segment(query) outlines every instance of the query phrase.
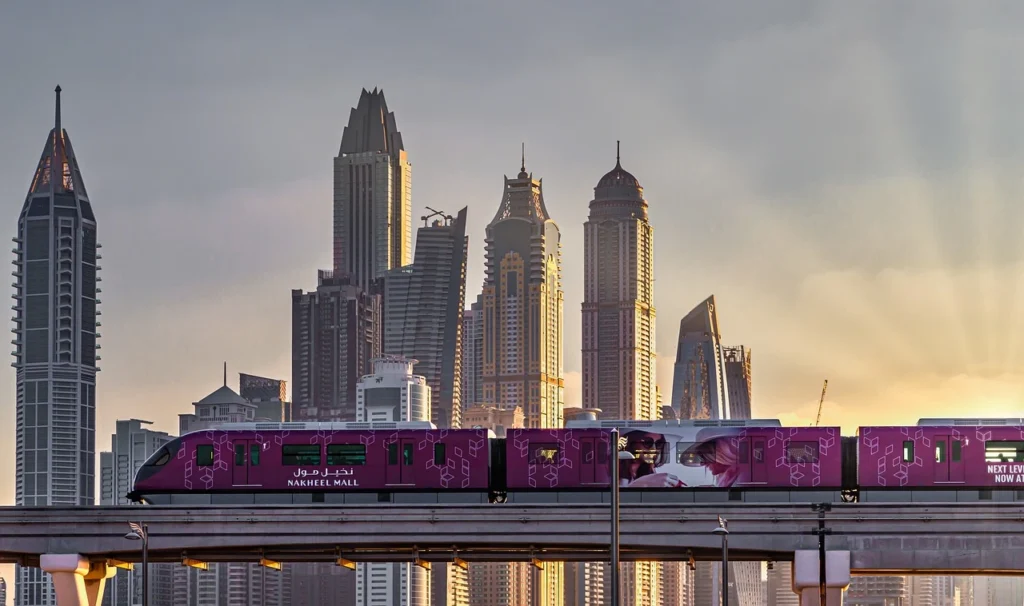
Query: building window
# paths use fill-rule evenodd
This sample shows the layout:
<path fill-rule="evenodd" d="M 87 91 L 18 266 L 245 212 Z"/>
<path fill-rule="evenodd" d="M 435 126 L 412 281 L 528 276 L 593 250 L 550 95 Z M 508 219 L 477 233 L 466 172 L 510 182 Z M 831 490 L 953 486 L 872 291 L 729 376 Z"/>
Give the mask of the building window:
<path fill-rule="evenodd" d="M 327 465 L 353 466 L 358 465 L 364 465 L 366 462 L 366 449 L 364 444 L 333 444 L 327 446 Z"/>
<path fill-rule="evenodd" d="M 211 445 L 198 445 L 196 448 L 196 462 L 197 466 L 212 466 L 214 462 L 214 447 Z"/>
<path fill-rule="evenodd" d="M 914 444 L 913 440 L 903 441 L 903 462 L 912 462 L 915 460 L 914 455 Z"/>
<path fill-rule="evenodd" d="M 321 465 L 321 450 L 319 445 L 313 444 L 287 444 L 282 446 L 282 465 L 313 466 Z"/>

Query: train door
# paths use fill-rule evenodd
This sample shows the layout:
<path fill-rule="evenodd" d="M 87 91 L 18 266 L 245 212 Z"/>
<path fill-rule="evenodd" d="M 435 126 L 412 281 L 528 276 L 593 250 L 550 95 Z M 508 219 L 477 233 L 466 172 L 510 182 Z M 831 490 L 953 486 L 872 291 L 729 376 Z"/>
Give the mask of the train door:
<path fill-rule="evenodd" d="M 599 453 L 603 453 L 607 449 L 598 438 L 584 438 L 580 440 L 581 462 L 581 471 L 580 480 L 581 484 L 592 484 L 597 483 L 597 467 L 599 459 L 607 463 L 607 454 L 603 457 L 599 456 Z"/>
<path fill-rule="evenodd" d="M 958 437 L 945 434 L 936 436 L 935 441 L 935 470 L 934 481 L 939 482 L 965 482 L 964 464 L 962 454 L 962 442 Z"/>
<path fill-rule="evenodd" d="M 754 437 L 749 439 L 751 440 L 751 483 L 767 483 L 766 444 L 766 439 L 763 437 Z"/>
<path fill-rule="evenodd" d="M 232 470 L 232 486 L 250 486 L 259 484 L 259 474 L 257 468 L 260 464 L 261 445 L 256 440 L 237 440 L 233 442 L 234 452 Z"/>
<path fill-rule="evenodd" d="M 386 484 L 392 485 L 409 484 L 414 484 L 413 470 L 414 438 L 399 438 L 387 443 Z"/>

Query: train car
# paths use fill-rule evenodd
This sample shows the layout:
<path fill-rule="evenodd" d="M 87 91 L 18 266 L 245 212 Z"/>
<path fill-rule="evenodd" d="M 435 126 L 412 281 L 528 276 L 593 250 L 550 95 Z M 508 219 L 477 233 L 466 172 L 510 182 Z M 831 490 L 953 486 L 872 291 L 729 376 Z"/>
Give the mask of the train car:
<path fill-rule="evenodd" d="M 1024 419 L 1010 419 L 921 419 L 916 426 L 876 426 L 860 427 L 858 431 L 858 472 L 859 500 L 863 502 L 927 502 L 1024 501 Z"/>
<path fill-rule="evenodd" d="M 843 447 L 839 427 L 782 427 L 778 420 L 708 420 L 614 421 L 580 420 L 567 423 L 567 429 L 509 429 L 505 445 L 507 501 L 512 502 L 599 502 L 607 500 L 611 476 L 609 438 L 611 428 L 619 429 L 619 473 L 623 502 L 710 502 L 733 501 L 771 502 L 802 501 L 810 502 L 839 501 L 844 487 Z"/>
<path fill-rule="evenodd" d="M 276 504 L 400 502 L 409 503 L 466 503 L 489 502 L 491 442 L 494 434 L 487 429 L 439 430 L 429 423 L 270 423 L 226 424 L 213 429 L 189 433 L 167 443 L 139 469 L 130 499 L 152 504 Z"/>

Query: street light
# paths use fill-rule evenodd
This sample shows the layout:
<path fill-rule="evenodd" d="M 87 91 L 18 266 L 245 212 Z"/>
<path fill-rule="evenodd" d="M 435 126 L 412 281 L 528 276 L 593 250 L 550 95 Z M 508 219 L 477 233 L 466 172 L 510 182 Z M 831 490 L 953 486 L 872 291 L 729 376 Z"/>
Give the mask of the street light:
<path fill-rule="evenodd" d="M 133 522 L 129 522 L 130 531 L 123 537 L 130 540 L 142 540 L 142 606 L 148 606 L 148 525 L 144 524 L 141 525 Z"/>
<path fill-rule="evenodd" d="M 610 548 L 611 564 L 611 581 L 612 606 L 619 606 L 620 602 L 619 583 L 619 505 L 619 461 L 636 459 L 631 452 L 618 450 L 619 432 L 617 428 L 613 428 L 610 437 L 610 449 L 612 453 L 618 453 L 609 457 L 611 468 L 611 544 Z"/>
<path fill-rule="evenodd" d="M 727 520 L 720 515 L 718 516 L 719 526 L 713 529 L 712 533 L 722 536 L 722 606 L 728 606 L 728 538 L 729 532 L 727 528 Z"/>

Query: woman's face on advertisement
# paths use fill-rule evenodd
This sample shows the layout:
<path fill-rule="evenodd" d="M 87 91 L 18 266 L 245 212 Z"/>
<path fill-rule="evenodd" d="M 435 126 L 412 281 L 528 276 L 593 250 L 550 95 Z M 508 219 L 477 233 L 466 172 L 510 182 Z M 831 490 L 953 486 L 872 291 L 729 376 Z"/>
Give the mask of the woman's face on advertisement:
<path fill-rule="evenodd" d="M 629 435 L 626 445 L 626 450 L 632 453 L 635 458 L 632 462 L 635 466 L 641 463 L 646 463 L 650 465 L 654 465 L 665 442 L 664 438 L 661 434 L 636 432 Z"/>

